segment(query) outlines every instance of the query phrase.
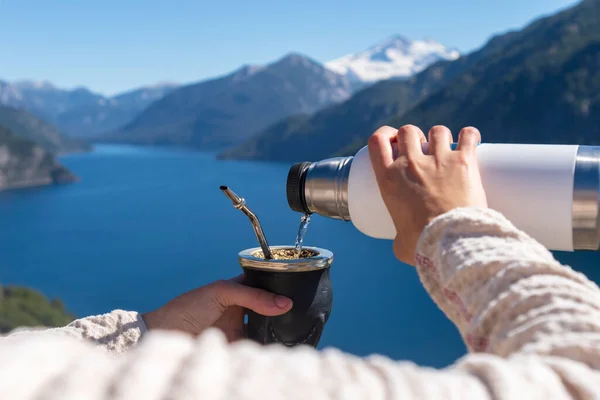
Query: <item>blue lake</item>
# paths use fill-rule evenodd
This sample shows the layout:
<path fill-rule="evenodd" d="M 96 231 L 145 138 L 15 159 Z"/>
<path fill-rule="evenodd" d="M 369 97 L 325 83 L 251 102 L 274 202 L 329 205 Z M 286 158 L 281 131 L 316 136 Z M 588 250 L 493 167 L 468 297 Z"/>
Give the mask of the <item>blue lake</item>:
<path fill-rule="evenodd" d="M 112 146 L 99 146 L 94 153 L 65 156 L 60 160 L 81 178 L 81 182 L 71 185 L 38 188 L 0 193 L 0 283 L 33 286 L 51 297 L 60 297 L 70 310 L 79 316 L 101 313 L 117 308 L 144 311 L 157 307 L 182 292 L 218 279 L 233 277 L 241 272 L 236 257 L 240 250 L 258 245 L 249 222 L 219 190 L 219 185 L 227 185 L 244 198 L 260 218 L 270 244 L 293 244 L 300 216 L 288 208 L 285 196 L 285 181 L 289 165 L 282 164 L 218 161 L 212 155 L 182 150 Z M 335 253 L 332 275 L 334 290 L 334 308 L 319 347 L 333 346 L 357 355 L 377 353 L 430 366 L 445 366 L 464 354 L 465 348 L 454 327 L 437 308 L 422 288 L 415 270 L 395 260 L 390 242 L 371 239 L 356 231 L 351 224 L 314 216 L 304 244 L 327 248 Z M 600 253 L 557 254 L 560 259 L 571 264 L 594 280 L 600 281 Z"/>

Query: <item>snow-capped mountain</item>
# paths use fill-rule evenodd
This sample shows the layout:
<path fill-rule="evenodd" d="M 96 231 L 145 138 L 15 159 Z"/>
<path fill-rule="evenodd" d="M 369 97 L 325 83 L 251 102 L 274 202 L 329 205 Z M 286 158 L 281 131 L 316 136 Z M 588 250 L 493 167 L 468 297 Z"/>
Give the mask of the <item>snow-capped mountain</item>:
<path fill-rule="evenodd" d="M 373 82 L 393 78 L 405 78 L 420 72 L 433 63 L 442 60 L 455 60 L 461 55 L 458 51 L 450 49 L 435 41 L 429 40 L 410 40 L 401 36 L 394 36 L 364 51 L 354 54 L 349 54 L 326 63 L 325 66 L 329 69 L 345 76 L 352 81 L 365 82 Z"/>

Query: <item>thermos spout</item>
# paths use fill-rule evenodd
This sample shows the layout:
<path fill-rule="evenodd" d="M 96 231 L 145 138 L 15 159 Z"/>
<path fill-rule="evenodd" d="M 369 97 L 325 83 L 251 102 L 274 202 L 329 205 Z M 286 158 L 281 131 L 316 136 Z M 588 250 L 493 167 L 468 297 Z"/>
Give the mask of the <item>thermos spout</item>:
<path fill-rule="evenodd" d="M 304 162 L 295 164 L 290 168 L 287 179 L 286 191 L 288 203 L 292 210 L 306 214 L 314 213 L 331 218 L 351 221 L 348 205 L 348 180 L 353 157 L 338 157 L 315 162 Z"/>

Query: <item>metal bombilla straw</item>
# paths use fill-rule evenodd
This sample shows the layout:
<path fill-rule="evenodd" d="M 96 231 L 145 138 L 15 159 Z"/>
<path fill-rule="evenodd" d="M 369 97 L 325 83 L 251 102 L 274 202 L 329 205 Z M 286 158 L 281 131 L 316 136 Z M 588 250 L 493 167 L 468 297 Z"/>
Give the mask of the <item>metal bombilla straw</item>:
<path fill-rule="evenodd" d="M 232 201 L 234 208 L 242 211 L 249 218 L 255 232 L 257 238 L 262 249 L 263 253 L 265 259 L 273 259 L 273 256 L 263 231 L 260 223 L 256 215 L 247 207 L 245 199 L 240 197 L 232 191 L 226 186 L 220 186 L 220 188 L 228 198 Z"/>

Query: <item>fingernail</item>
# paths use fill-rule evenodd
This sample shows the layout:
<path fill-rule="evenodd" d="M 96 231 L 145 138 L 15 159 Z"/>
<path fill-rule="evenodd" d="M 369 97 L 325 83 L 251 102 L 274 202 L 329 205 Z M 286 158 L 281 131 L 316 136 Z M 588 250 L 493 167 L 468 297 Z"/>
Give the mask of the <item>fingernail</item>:
<path fill-rule="evenodd" d="M 290 306 L 292 302 L 289 298 L 282 296 L 276 296 L 275 298 L 275 302 L 278 307 L 284 309 Z"/>

